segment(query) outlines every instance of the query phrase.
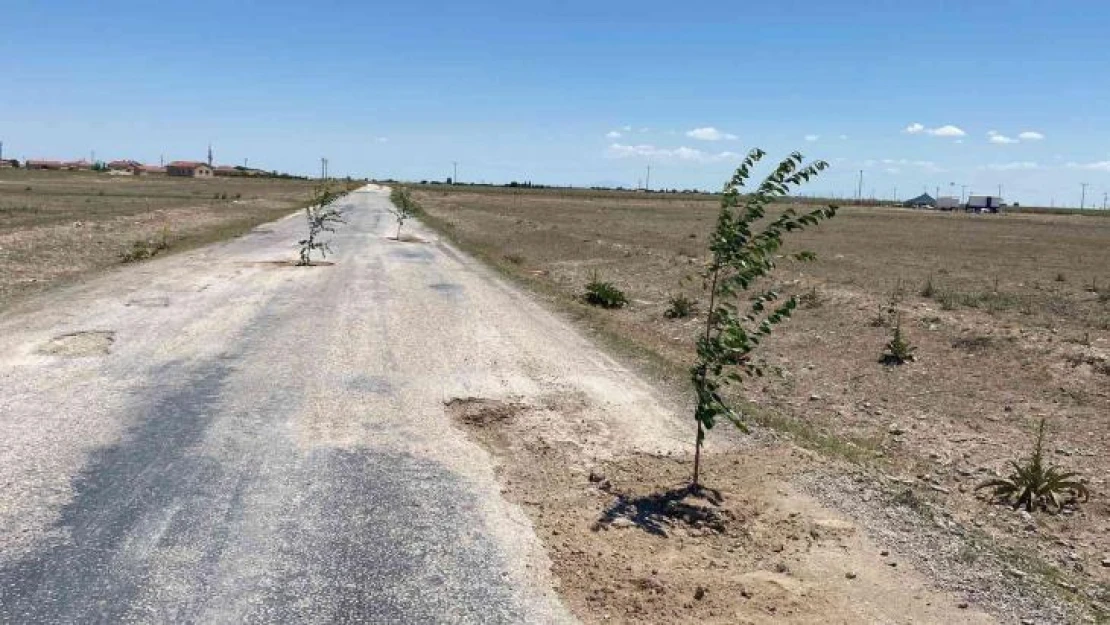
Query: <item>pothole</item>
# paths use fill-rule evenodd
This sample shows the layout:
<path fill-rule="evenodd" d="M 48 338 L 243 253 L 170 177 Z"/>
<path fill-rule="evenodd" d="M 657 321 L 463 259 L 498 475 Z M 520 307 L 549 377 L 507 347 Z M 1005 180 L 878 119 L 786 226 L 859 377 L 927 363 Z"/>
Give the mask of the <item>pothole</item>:
<path fill-rule="evenodd" d="M 168 297 L 149 297 L 147 298 L 137 298 L 129 300 L 125 305 L 147 308 L 151 308 L 168 307 L 170 302 Z"/>
<path fill-rule="evenodd" d="M 79 331 L 60 335 L 55 337 L 39 348 L 39 353 L 63 357 L 84 357 L 108 355 L 115 338 L 115 331 Z"/>
<path fill-rule="evenodd" d="M 453 418 L 472 426 L 480 427 L 501 424 L 508 424 L 519 414 L 528 408 L 525 404 L 497 400 L 471 397 L 469 398 L 454 398 L 445 403 L 446 410 Z"/>
<path fill-rule="evenodd" d="M 253 261 L 244 263 L 249 266 L 272 267 L 289 267 L 298 268 L 324 266 L 334 266 L 335 262 L 321 260 L 313 261 L 308 265 L 300 265 L 298 261 L 292 260 L 274 260 L 270 261 Z"/>

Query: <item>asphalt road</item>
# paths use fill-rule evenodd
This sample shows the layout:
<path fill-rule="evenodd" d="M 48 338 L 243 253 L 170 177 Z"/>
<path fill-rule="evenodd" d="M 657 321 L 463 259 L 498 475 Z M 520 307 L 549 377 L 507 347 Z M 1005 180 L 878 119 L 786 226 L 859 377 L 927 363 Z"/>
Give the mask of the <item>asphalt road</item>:
<path fill-rule="evenodd" d="M 0 623 L 199 622 L 545 623 L 571 620 L 552 588 L 542 550 L 523 511 L 501 500 L 490 457 L 449 421 L 443 402 L 455 397 L 529 397 L 565 391 L 641 413 L 649 392 L 565 324 L 414 223 L 405 227 L 425 242 L 396 242 L 386 191 L 369 187 L 342 200 L 349 224 L 333 237 L 334 265 L 300 268 L 271 262 L 295 259 L 304 217 L 294 215 L 233 241 L 128 267 L 78 285 L 50 292 L 0 314 Z"/>

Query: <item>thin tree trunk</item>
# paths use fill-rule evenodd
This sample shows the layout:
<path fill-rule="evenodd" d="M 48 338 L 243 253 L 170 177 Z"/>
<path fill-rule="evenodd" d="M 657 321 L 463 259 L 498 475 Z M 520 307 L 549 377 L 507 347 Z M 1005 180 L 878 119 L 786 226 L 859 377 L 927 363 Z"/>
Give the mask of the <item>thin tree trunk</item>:
<path fill-rule="evenodd" d="M 692 490 L 696 491 L 700 491 L 700 484 L 699 480 L 700 476 L 700 458 L 703 435 L 703 429 L 700 420 L 697 424 L 697 438 L 696 442 L 692 485 Z"/>

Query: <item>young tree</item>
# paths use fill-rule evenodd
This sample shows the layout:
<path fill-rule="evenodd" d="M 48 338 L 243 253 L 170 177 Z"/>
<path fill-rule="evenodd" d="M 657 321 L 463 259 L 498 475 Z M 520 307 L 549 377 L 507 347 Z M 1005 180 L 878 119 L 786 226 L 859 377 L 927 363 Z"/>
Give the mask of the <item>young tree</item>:
<path fill-rule="evenodd" d="M 709 300 L 704 330 L 697 343 L 697 359 L 690 371 L 696 395 L 695 419 L 697 427 L 692 489 L 699 490 L 701 450 L 707 431 L 722 417 L 747 432 L 743 417 L 721 396 L 725 386 L 765 374 L 764 367 L 752 359 L 752 354 L 777 325 L 790 317 L 798 303 L 794 295 L 780 302 L 780 294 L 772 289 L 754 291 L 743 312 L 737 303 L 742 295 L 761 288 L 758 283 L 775 269 L 777 255 L 785 233 L 804 229 L 834 216 L 838 208 L 832 205 L 800 215 L 790 208 L 763 225 L 768 205 L 816 176 L 829 166 L 822 160 L 804 166 L 802 154 L 795 152 L 782 161 L 754 192 L 742 196 L 741 191 L 751 176 L 751 169 L 766 155 L 761 149 L 752 149 L 724 187 L 718 220 L 710 241 L 711 258 L 703 273 Z M 808 251 L 790 255 L 794 260 L 811 260 L 816 257 Z"/>
<path fill-rule="evenodd" d="M 394 207 L 390 209 L 397 221 L 397 232 L 396 239 L 400 240 L 402 226 L 404 222 L 415 214 L 416 210 L 416 204 L 412 199 L 406 187 L 397 187 L 391 194 L 391 200 Z"/>
<path fill-rule="evenodd" d="M 315 187 L 310 205 L 305 209 L 308 226 L 308 236 L 297 243 L 300 247 L 300 259 L 296 265 L 301 266 L 311 266 L 311 255 L 314 250 L 319 250 L 321 258 L 326 258 L 326 254 L 331 251 L 328 242 L 318 240 L 323 232 L 335 233 L 335 224 L 345 223 L 340 210 L 332 205 L 341 196 L 339 192 L 332 190 L 329 185 L 324 184 Z"/>

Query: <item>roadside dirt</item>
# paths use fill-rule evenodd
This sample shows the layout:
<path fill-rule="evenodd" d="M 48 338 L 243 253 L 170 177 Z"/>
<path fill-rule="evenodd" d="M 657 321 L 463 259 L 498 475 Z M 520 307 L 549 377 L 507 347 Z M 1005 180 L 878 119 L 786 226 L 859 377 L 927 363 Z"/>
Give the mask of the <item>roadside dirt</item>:
<path fill-rule="evenodd" d="M 749 445 L 738 451 L 709 454 L 703 467 L 713 489 L 695 493 L 686 489 L 691 467 L 688 457 L 623 451 L 619 440 L 605 441 L 613 455 L 601 459 L 587 452 L 591 445 L 566 437 L 552 438 L 543 424 L 553 415 L 573 423 L 583 414 L 570 402 L 546 401 L 535 407 L 510 399 L 454 398 L 444 405 L 448 414 L 496 457 L 505 497 L 525 508 L 547 549 L 563 597 L 582 620 L 593 623 L 780 623 L 910 623 L 988 623 L 994 620 L 975 606 L 948 595 L 932 591 L 901 555 L 885 552 L 873 544 L 854 522 L 832 512 L 787 483 L 801 469 L 823 463 L 811 453 L 787 444 Z"/>
<path fill-rule="evenodd" d="M 1110 438 L 1103 436 L 1110 411 L 1110 275 L 1110 218 L 1063 215 L 957 215 L 895 209 L 851 207 L 819 229 L 794 238 L 792 247 L 816 251 L 818 263 L 782 266 L 777 288 L 802 297 L 796 316 L 764 344 L 764 357 L 784 373 L 742 393 L 756 422 L 836 463 L 816 466 L 814 475 L 787 476 L 784 481 L 848 515 L 893 546 L 905 544 L 935 587 L 950 590 L 1015 621 L 1067 622 L 1106 617 L 1110 594 L 1110 507 L 1104 499 L 1110 473 Z M 717 211 L 714 198 L 633 194 L 464 188 L 414 191 L 430 222 L 462 247 L 532 289 L 652 377 L 662 389 L 684 379 L 702 311 L 687 319 L 666 318 L 670 298 L 680 294 L 696 301 L 702 295 L 696 275 L 704 260 L 704 241 Z M 1094 495 L 1088 504 L 1028 519 L 975 493 L 975 485 L 1006 470 L 1006 462 L 1028 455 L 1038 418 L 1048 418 L 1051 462 L 1082 473 Z M 601 312 L 581 303 L 582 286 L 596 272 L 628 293 L 628 308 Z M 918 360 L 903 367 L 884 367 L 878 359 L 897 315 Z M 907 491 L 928 505 L 889 505 Z M 860 501 L 852 492 L 873 492 L 870 501 Z M 938 517 L 949 529 L 934 538 Z M 932 548 L 944 553 L 927 563 Z"/>
<path fill-rule="evenodd" d="M 143 243 L 166 242 L 174 252 L 245 233 L 257 225 L 279 218 L 303 205 L 316 181 L 273 179 L 217 178 L 208 180 L 159 176 L 110 176 L 87 172 L 32 171 L 0 169 L 0 309 L 20 298 L 121 263 L 121 253 Z"/>

